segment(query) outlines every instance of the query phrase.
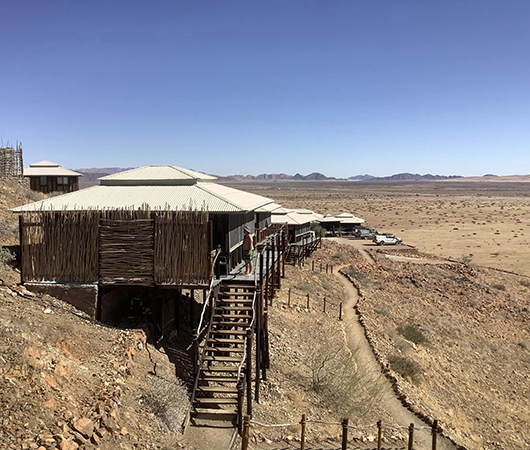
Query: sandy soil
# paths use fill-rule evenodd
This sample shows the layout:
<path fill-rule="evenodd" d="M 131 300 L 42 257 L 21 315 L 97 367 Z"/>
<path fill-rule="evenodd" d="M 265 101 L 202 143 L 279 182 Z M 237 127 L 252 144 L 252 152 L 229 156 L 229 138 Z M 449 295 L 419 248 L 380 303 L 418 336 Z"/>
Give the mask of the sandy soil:
<path fill-rule="evenodd" d="M 391 232 L 403 238 L 405 243 L 413 245 L 423 252 L 466 261 L 476 264 L 510 270 L 530 276 L 530 185 L 526 183 L 481 183 L 452 181 L 450 182 L 412 183 L 303 182 L 251 183 L 240 183 L 233 186 L 267 196 L 287 207 L 308 208 L 320 213 L 330 213 L 351 212 L 365 219 L 369 225 L 383 232 Z"/>

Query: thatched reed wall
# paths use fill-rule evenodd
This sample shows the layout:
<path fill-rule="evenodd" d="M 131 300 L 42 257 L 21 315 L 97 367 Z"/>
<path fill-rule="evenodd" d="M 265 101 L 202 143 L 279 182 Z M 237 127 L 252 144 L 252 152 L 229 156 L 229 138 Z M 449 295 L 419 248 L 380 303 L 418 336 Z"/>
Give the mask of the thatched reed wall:
<path fill-rule="evenodd" d="M 184 284 L 206 284 L 210 277 L 210 253 L 212 249 L 211 234 L 207 212 L 185 211 L 173 212 L 155 212 L 155 252 L 154 256 L 155 266 L 155 283 Z"/>
<path fill-rule="evenodd" d="M 112 211 L 47 212 L 25 213 L 21 219 L 22 281 L 91 282 L 99 281 L 105 284 L 149 285 L 159 283 L 183 285 L 206 284 L 210 277 L 211 234 L 208 213 L 200 211 L 167 212 L 143 210 L 110 210 Z"/>
<path fill-rule="evenodd" d="M 89 282 L 98 281 L 98 230 L 99 214 L 83 211 L 81 212 L 72 212 L 26 213 L 21 218 L 21 242 L 22 264 L 21 268 L 23 281 Z"/>

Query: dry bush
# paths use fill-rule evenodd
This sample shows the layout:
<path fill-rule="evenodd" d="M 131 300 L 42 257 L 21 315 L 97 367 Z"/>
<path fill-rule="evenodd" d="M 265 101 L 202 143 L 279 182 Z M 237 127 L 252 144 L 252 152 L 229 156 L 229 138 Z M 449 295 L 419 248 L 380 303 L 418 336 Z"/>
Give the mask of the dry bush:
<path fill-rule="evenodd" d="M 146 390 L 143 396 L 144 401 L 167 428 L 171 432 L 175 433 L 180 431 L 189 406 L 189 401 L 186 389 L 181 383 L 171 380 L 156 376 L 147 378 Z"/>
<path fill-rule="evenodd" d="M 418 345 L 428 345 L 429 341 L 419 328 L 415 325 L 411 324 L 409 325 L 401 326 L 397 328 L 397 332 L 402 335 L 405 339 Z"/>

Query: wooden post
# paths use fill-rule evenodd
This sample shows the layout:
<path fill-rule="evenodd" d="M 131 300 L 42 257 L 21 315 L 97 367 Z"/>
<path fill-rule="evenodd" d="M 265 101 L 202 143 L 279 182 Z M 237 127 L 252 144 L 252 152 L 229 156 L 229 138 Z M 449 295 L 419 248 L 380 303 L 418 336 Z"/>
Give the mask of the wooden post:
<path fill-rule="evenodd" d="M 262 290 L 261 288 L 257 295 L 256 329 L 256 348 L 255 369 L 256 373 L 255 384 L 255 402 L 259 403 L 260 377 L 261 353 L 261 349 L 260 345 L 261 339 L 261 328 L 262 306 Z"/>
<path fill-rule="evenodd" d="M 381 450 L 382 440 L 382 423 L 380 419 L 377 423 L 378 434 L 377 441 L 377 450 Z"/>
<path fill-rule="evenodd" d="M 242 450 L 248 450 L 249 439 L 250 435 L 250 426 L 251 416 L 247 415 L 246 415 L 244 419 L 244 423 L 242 441 Z"/>
<path fill-rule="evenodd" d="M 343 303 L 341 302 L 339 306 L 339 320 L 343 321 L 342 320 L 342 315 Z"/>
<path fill-rule="evenodd" d="M 272 300 L 275 294 L 276 284 L 275 258 L 276 248 L 275 242 L 276 240 L 274 235 L 272 238 L 271 260 L 272 269 L 271 272 L 271 295 L 270 304 L 272 307 Z"/>
<path fill-rule="evenodd" d="M 320 263 L 320 273 L 322 273 L 322 263 Z"/>
<path fill-rule="evenodd" d="M 24 264 L 24 248 L 25 244 L 24 235 L 24 219 L 22 214 L 20 215 L 19 216 L 19 231 L 20 253 L 20 274 L 21 283 L 22 285 L 25 281 Z"/>
<path fill-rule="evenodd" d="M 312 271 L 314 271 L 314 261 L 312 261 Z"/>
<path fill-rule="evenodd" d="M 266 267 L 265 288 L 265 296 L 264 303 L 266 309 L 268 307 L 269 295 L 269 286 L 270 266 L 270 249 L 268 245 L 267 244 L 266 251 L 266 263 L 265 261 Z"/>
<path fill-rule="evenodd" d="M 262 358 L 261 356 L 262 376 L 263 381 L 267 381 L 267 372 L 266 370 L 268 366 L 268 343 L 267 339 L 268 321 L 268 313 L 266 310 L 263 317 L 263 324 L 261 334 L 262 341 L 261 346 L 262 350 L 261 351 Z"/>
<path fill-rule="evenodd" d="M 324 297 L 323 312 L 324 313 L 326 313 L 326 297 Z"/>
<path fill-rule="evenodd" d="M 239 435 L 242 436 L 243 432 L 243 410 L 244 388 L 244 375 L 242 375 L 242 379 L 240 379 L 237 385 L 238 397 L 237 396 L 238 402 L 238 409 L 237 413 L 238 417 L 238 427 Z"/>
<path fill-rule="evenodd" d="M 333 274 L 333 265 L 331 265 L 330 268 L 331 274 Z"/>
<path fill-rule="evenodd" d="M 247 357 L 246 364 L 246 380 L 247 410 L 247 415 L 252 416 L 252 385 L 251 381 L 252 377 L 252 336 L 253 330 L 251 329 L 247 329 L 246 352 Z"/>
<path fill-rule="evenodd" d="M 197 376 L 199 368 L 198 366 L 199 360 L 199 349 L 198 334 L 198 330 L 194 328 L 192 335 L 193 346 L 192 347 L 192 357 L 191 357 L 193 365 L 194 373 L 194 378 Z"/>
<path fill-rule="evenodd" d="M 309 312 L 310 309 L 310 297 L 308 292 L 307 297 L 307 308 Z"/>
<path fill-rule="evenodd" d="M 437 450 L 437 442 L 438 424 L 438 420 L 434 420 L 432 427 L 432 450 Z"/>
<path fill-rule="evenodd" d="M 328 272 L 328 264 L 326 264 L 326 275 Z"/>
<path fill-rule="evenodd" d="M 282 228 L 282 278 L 285 278 L 285 267 L 286 255 L 288 246 L 286 236 L 285 230 L 286 229 Z"/>
<path fill-rule="evenodd" d="M 306 415 L 304 414 L 302 414 L 301 427 L 301 439 L 300 450 L 304 450 L 305 449 L 305 445 L 306 427 Z"/>
<path fill-rule="evenodd" d="M 414 425 L 412 422 L 409 426 L 409 430 L 408 445 L 408 450 L 413 450 L 413 443 L 414 429 Z"/>
<path fill-rule="evenodd" d="M 290 308 L 291 304 L 291 288 L 289 288 L 288 293 L 288 305 Z"/>
<path fill-rule="evenodd" d="M 348 440 L 348 420 L 346 417 L 342 422 L 342 450 L 347 450 Z"/>
<path fill-rule="evenodd" d="M 195 304 L 194 297 L 194 291 L 192 288 L 190 291 L 189 316 L 189 325 L 190 329 L 194 329 L 195 323 L 194 325 L 195 320 L 194 315 Z"/>

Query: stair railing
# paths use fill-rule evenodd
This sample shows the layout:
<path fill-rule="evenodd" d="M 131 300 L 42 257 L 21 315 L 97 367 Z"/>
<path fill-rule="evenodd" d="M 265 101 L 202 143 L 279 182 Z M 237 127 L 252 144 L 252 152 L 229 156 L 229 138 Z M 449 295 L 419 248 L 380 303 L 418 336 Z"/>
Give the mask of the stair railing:
<path fill-rule="evenodd" d="M 217 293 L 214 286 L 214 273 L 216 260 L 221 252 L 218 248 L 212 261 L 211 278 L 208 293 L 206 297 L 201 314 L 198 326 L 194 333 L 192 343 L 188 349 L 192 351 L 192 358 L 194 381 L 190 399 L 190 405 L 182 427 L 184 433 L 189 423 L 197 389 L 201 370 L 206 353 L 205 349 L 200 353 L 200 344 L 204 338 L 208 339 L 211 329 L 212 319 L 217 303 Z M 208 305 L 210 305 L 210 320 L 203 326 L 205 316 Z"/>

